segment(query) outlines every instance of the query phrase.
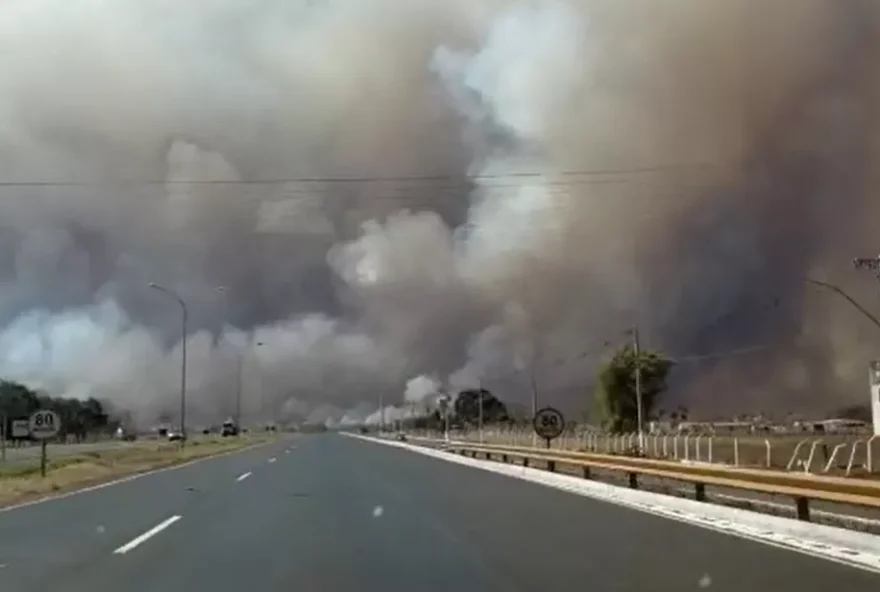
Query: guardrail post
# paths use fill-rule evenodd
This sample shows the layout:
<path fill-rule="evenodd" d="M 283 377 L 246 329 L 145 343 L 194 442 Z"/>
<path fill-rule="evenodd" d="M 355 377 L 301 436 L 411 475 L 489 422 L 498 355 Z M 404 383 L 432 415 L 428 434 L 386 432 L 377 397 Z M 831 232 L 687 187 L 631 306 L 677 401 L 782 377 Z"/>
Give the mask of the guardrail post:
<path fill-rule="evenodd" d="M 766 453 L 766 467 L 771 469 L 772 463 L 772 449 L 771 444 L 769 439 L 765 439 Z"/>
<path fill-rule="evenodd" d="M 638 477 L 637 473 L 632 472 L 630 473 L 629 474 L 629 487 L 633 489 L 638 489 Z"/>
<path fill-rule="evenodd" d="M 795 497 L 796 507 L 797 519 L 803 521 L 810 521 L 809 500 L 805 497 Z"/>
<path fill-rule="evenodd" d="M 734 465 L 735 467 L 739 467 L 739 443 L 738 438 L 734 438 L 733 440 L 734 454 Z"/>
<path fill-rule="evenodd" d="M 689 444 L 690 434 L 686 434 L 684 437 L 684 460 L 689 460 Z"/>
<path fill-rule="evenodd" d="M 585 464 L 582 468 L 583 472 L 583 478 L 586 479 L 591 479 L 591 470 L 590 466 L 586 465 Z"/>
<path fill-rule="evenodd" d="M 528 457 L 523 457 L 523 467 L 529 467 L 529 461 Z"/>
<path fill-rule="evenodd" d="M 551 472 L 555 472 L 556 470 L 556 461 L 552 460 L 548 460 L 547 463 L 547 470 Z"/>
<path fill-rule="evenodd" d="M 701 501 L 701 502 L 706 500 L 706 496 L 705 485 L 704 483 L 695 483 L 695 497 L 696 501 Z"/>
<path fill-rule="evenodd" d="M 508 461 L 508 455 L 506 454 L 502 454 L 502 462 L 507 463 Z"/>
<path fill-rule="evenodd" d="M 704 434 L 698 434 L 695 439 L 695 460 L 699 463 L 701 460 L 701 448 L 700 444 Z"/>

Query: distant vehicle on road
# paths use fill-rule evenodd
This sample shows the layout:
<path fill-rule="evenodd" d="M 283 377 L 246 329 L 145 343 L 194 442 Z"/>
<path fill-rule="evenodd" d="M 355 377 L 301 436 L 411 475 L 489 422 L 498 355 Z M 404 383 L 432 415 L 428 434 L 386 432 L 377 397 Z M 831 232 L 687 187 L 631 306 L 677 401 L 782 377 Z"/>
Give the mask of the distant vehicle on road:
<path fill-rule="evenodd" d="M 222 437 L 232 436 L 236 436 L 239 432 L 238 428 L 235 423 L 231 420 L 226 420 L 222 425 L 220 433 Z"/>
<path fill-rule="evenodd" d="M 132 430 L 126 429 L 119 425 L 115 433 L 115 437 L 120 440 L 127 442 L 131 442 L 137 439 L 136 433 Z"/>
<path fill-rule="evenodd" d="M 168 431 L 167 434 L 168 441 L 174 442 L 175 441 L 181 441 L 185 439 L 183 435 L 180 431 Z"/>

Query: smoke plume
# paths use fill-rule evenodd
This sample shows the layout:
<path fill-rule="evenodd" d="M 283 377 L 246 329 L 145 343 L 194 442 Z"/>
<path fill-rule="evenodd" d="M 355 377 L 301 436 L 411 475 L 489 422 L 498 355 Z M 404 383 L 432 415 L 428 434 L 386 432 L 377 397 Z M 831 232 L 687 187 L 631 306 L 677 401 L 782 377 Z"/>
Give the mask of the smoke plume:
<path fill-rule="evenodd" d="M 354 423 L 374 414 L 380 395 L 392 406 L 437 388 L 434 377 L 452 388 L 483 384 L 505 400 L 526 402 L 534 381 L 543 400 L 577 412 L 587 407 L 595 362 L 638 324 L 646 346 L 682 358 L 668 399 L 708 414 L 759 410 L 815 412 L 861 399 L 876 330 L 836 295 L 802 282 L 806 276 L 833 282 L 867 303 L 876 298 L 876 283 L 852 270 L 851 257 L 876 255 L 877 185 L 878 9 L 868 0 L 733 0 L 720 3 L 695 0 L 511 0 L 191 1 L 7 0 L 0 12 L 0 374 L 65 396 L 100 396 L 130 410 L 145 424 L 176 411 L 181 345 L 181 312 L 175 299 L 146 286 L 152 281 L 177 292 L 188 306 L 189 393 L 195 421 L 208 422 L 231 413 L 240 380 L 245 417 Z"/>

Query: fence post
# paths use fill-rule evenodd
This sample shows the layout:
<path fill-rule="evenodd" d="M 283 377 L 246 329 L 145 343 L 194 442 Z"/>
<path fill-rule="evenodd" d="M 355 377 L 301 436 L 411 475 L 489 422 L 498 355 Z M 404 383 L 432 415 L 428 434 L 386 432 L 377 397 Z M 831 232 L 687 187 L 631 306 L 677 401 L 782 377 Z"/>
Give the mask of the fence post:
<path fill-rule="evenodd" d="M 880 436 L 874 435 L 868 440 L 866 445 L 867 449 L 866 455 L 867 461 L 867 469 L 868 473 L 873 473 L 873 442 Z"/>
<path fill-rule="evenodd" d="M 857 440 L 853 445 L 849 458 L 847 465 L 845 476 L 850 477 L 851 473 L 858 447 L 859 444 L 865 444 L 865 440 Z"/>

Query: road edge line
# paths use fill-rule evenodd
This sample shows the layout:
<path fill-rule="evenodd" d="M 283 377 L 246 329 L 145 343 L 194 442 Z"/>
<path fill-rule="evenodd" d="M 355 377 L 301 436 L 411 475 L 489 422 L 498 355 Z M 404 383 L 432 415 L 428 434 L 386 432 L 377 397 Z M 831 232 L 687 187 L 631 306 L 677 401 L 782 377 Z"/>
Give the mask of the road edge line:
<path fill-rule="evenodd" d="M 265 442 L 239 449 L 228 451 L 218 454 L 198 458 L 182 463 L 150 470 L 129 475 L 110 481 L 68 491 L 57 494 L 51 494 L 32 500 L 12 505 L 0 507 L 0 514 L 11 511 L 48 502 L 59 500 L 78 495 L 129 482 L 148 476 L 185 468 L 203 462 L 253 450 L 274 443 L 272 442 Z"/>
<path fill-rule="evenodd" d="M 458 456 L 453 453 L 397 441 L 388 441 L 356 434 L 344 433 L 348 437 L 418 453 L 433 458 L 514 478 L 668 519 L 728 535 L 806 555 L 876 574 L 880 572 L 880 537 L 873 535 L 820 524 L 800 522 L 792 519 L 723 506 L 709 505 L 702 502 L 587 480 L 571 475 L 552 473 L 538 469 Z M 809 527 L 814 531 L 862 541 L 864 545 L 850 545 L 807 538 L 802 531 Z M 765 523 L 761 526 L 751 526 L 746 518 L 759 518 Z M 853 546 L 868 547 L 864 550 L 853 550 Z M 797 528 L 802 534 L 793 533 Z"/>

